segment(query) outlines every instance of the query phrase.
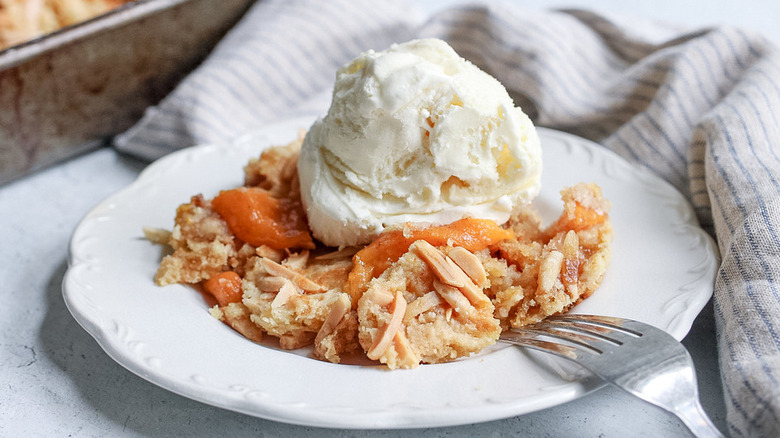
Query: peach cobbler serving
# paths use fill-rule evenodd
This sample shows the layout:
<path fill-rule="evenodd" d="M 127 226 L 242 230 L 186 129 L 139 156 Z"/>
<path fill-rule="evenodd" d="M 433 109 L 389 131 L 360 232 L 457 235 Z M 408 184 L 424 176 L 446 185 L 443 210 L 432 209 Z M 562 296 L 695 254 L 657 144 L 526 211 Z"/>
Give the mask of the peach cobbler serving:
<path fill-rule="evenodd" d="M 255 343 L 267 336 L 277 337 L 282 350 L 313 346 L 314 357 L 339 364 L 348 355 L 360 354 L 393 369 L 450 361 L 471 355 L 496 342 L 502 330 L 537 322 L 552 314 L 564 312 L 596 291 L 609 265 L 612 230 L 608 215 L 609 203 L 595 184 L 581 183 L 561 190 L 563 209 L 558 220 L 544 227 L 530 203 L 540 190 L 541 148 L 535 129 L 497 81 L 457 55 L 445 42 L 429 39 L 397 44 L 382 52 L 367 51 L 338 71 L 330 111 L 290 145 L 270 147 L 246 165 L 244 186 L 225 189 L 211 200 L 197 194 L 177 209 L 173 230 L 146 229 L 148 239 L 171 246 L 173 252 L 162 259 L 154 281 L 160 285 L 182 283 L 198 285 L 217 300 L 210 313 Z"/>

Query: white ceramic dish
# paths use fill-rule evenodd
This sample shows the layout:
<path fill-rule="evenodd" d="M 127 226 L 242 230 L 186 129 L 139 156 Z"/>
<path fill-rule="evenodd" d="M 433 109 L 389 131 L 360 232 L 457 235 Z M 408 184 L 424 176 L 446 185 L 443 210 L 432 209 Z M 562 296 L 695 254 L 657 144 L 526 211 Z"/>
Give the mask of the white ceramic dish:
<path fill-rule="evenodd" d="M 73 315 L 113 359 L 136 374 L 168 390 L 208 404 L 264 418 L 303 425 L 346 428 L 409 428 L 467 424 L 519 415 L 570 401 L 601 385 L 580 373 L 561 373 L 552 362 L 518 348 L 499 345 L 474 357 L 446 364 L 426 365 L 413 370 L 390 371 L 376 366 L 337 365 L 310 359 L 305 351 L 287 352 L 251 343 L 208 314 L 204 296 L 187 286 L 156 287 L 152 281 L 162 250 L 143 239 L 142 226 L 171 228 L 176 207 L 197 192 L 211 198 L 221 189 L 241 185 L 245 163 L 268 145 L 287 143 L 312 120 L 302 119 L 275 125 L 231 144 L 197 146 L 168 156 L 147 167 L 135 183 L 101 203 L 84 218 L 72 237 L 68 271 L 63 284 L 65 302 Z M 597 182 L 614 205 L 611 214 L 615 232 L 613 261 L 601 288 L 573 311 L 627 317 L 651 323 L 682 339 L 711 294 L 718 256 L 712 240 L 697 226 L 691 208 L 673 187 L 595 144 L 564 133 L 540 129 L 545 158 L 543 189 L 536 203 L 545 218 L 554 219 L 561 208 L 558 190 L 579 181 Z"/>

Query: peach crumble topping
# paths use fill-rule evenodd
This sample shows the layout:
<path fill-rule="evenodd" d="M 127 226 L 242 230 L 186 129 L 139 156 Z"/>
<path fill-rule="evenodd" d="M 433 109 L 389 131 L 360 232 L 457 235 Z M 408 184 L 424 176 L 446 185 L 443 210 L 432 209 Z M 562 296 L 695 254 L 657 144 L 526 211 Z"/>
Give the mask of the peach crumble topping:
<path fill-rule="evenodd" d="M 146 229 L 148 239 L 171 246 L 173 252 L 162 259 L 154 281 L 160 286 L 176 283 L 198 284 L 218 302 L 209 312 L 251 341 L 260 342 L 265 334 L 278 338 L 282 350 L 311 346 L 315 357 L 338 364 L 345 355 L 359 353 L 390 368 L 413 368 L 422 363 L 440 363 L 471 355 L 496 342 L 502 330 L 537 322 L 552 314 L 564 312 L 593 293 L 600 284 L 609 264 L 612 229 L 608 215 L 609 203 L 595 184 L 579 184 L 562 190 L 563 212 L 555 222 L 545 228 L 531 206 L 516 213 L 509 222 L 501 226 L 490 220 L 467 218 L 442 226 L 409 223 L 384 232 L 364 247 L 328 248 L 311 237 L 301 204 L 296 166 L 302 138 L 287 145 L 268 149 L 245 167 L 245 186 L 223 191 L 211 201 L 198 194 L 177 209 L 173 231 Z"/>

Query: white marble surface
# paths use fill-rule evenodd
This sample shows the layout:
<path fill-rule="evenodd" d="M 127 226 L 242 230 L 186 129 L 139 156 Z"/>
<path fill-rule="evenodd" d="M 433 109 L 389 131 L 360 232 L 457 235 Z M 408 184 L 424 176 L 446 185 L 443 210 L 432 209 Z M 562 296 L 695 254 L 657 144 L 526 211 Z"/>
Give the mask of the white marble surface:
<path fill-rule="evenodd" d="M 0 303 L 0 437 L 149 437 L 186 436 L 323 437 L 410 436 L 436 437 L 485 436 L 680 437 L 689 436 L 678 421 L 663 412 L 610 387 L 570 403 L 515 418 L 467 426 L 409 431 L 326 430 L 276 423 L 204 405 L 163 390 L 130 373 L 109 358 L 69 314 L 62 300 L 60 285 L 66 268 L 67 245 L 71 233 L 82 216 L 100 200 L 130 183 L 146 164 L 104 148 L 0 187 Z M 726 23 L 755 28 L 780 42 L 780 30 L 775 26 L 780 16 L 780 3 L 765 1 L 689 1 L 658 0 L 651 2 L 526 0 L 531 7 L 590 5 L 594 8 L 676 21 L 691 26 Z M 695 359 L 704 406 L 719 427 L 725 428 L 723 397 L 718 368 L 712 309 L 709 305 L 697 319 L 684 342 Z M 425 4 L 432 11 L 452 1 L 440 0 Z"/>

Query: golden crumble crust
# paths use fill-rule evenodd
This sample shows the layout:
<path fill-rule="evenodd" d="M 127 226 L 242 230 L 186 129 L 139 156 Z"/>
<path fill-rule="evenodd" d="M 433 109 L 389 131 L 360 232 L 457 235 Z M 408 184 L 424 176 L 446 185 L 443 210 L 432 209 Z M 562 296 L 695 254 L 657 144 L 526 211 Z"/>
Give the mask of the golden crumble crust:
<path fill-rule="evenodd" d="M 313 357 L 339 364 L 346 354 L 360 352 L 390 368 L 414 368 L 420 364 L 445 362 L 469 356 L 496 342 L 502 329 L 526 325 L 565 311 L 592 294 L 600 284 L 609 265 L 613 232 L 608 213 L 610 205 L 596 184 L 578 184 L 560 191 L 563 204 L 561 216 L 546 228 L 531 206 L 514 213 L 505 226 L 513 235 L 474 253 L 447 240 L 448 244 L 438 247 L 419 239 L 357 292 L 350 284 L 350 274 L 355 268 L 354 256 L 362 247 L 334 249 L 320 245 L 311 250 L 274 249 L 263 245 L 256 248 L 237 239 L 208 200 L 198 195 L 177 209 L 173 231 L 145 229 L 148 240 L 168 243 L 174 252 L 162 258 L 155 280 L 159 284 L 183 283 L 198 284 L 219 273 L 231 270 L 241 277 L 241 300 L 214 308 L 209 312 L 249 339 L 258 343 L 266 334 L 278 338 L 282 349 L 313 347 Z M 245 170 L 245 182 L 276 194 L 298 196 L 296 162 L 301 140 L 265 151 L 258 159 L 250 161 Z M 403 227 L 405 238 L 424 228 L 424 224 L 408 224 Z"/>

